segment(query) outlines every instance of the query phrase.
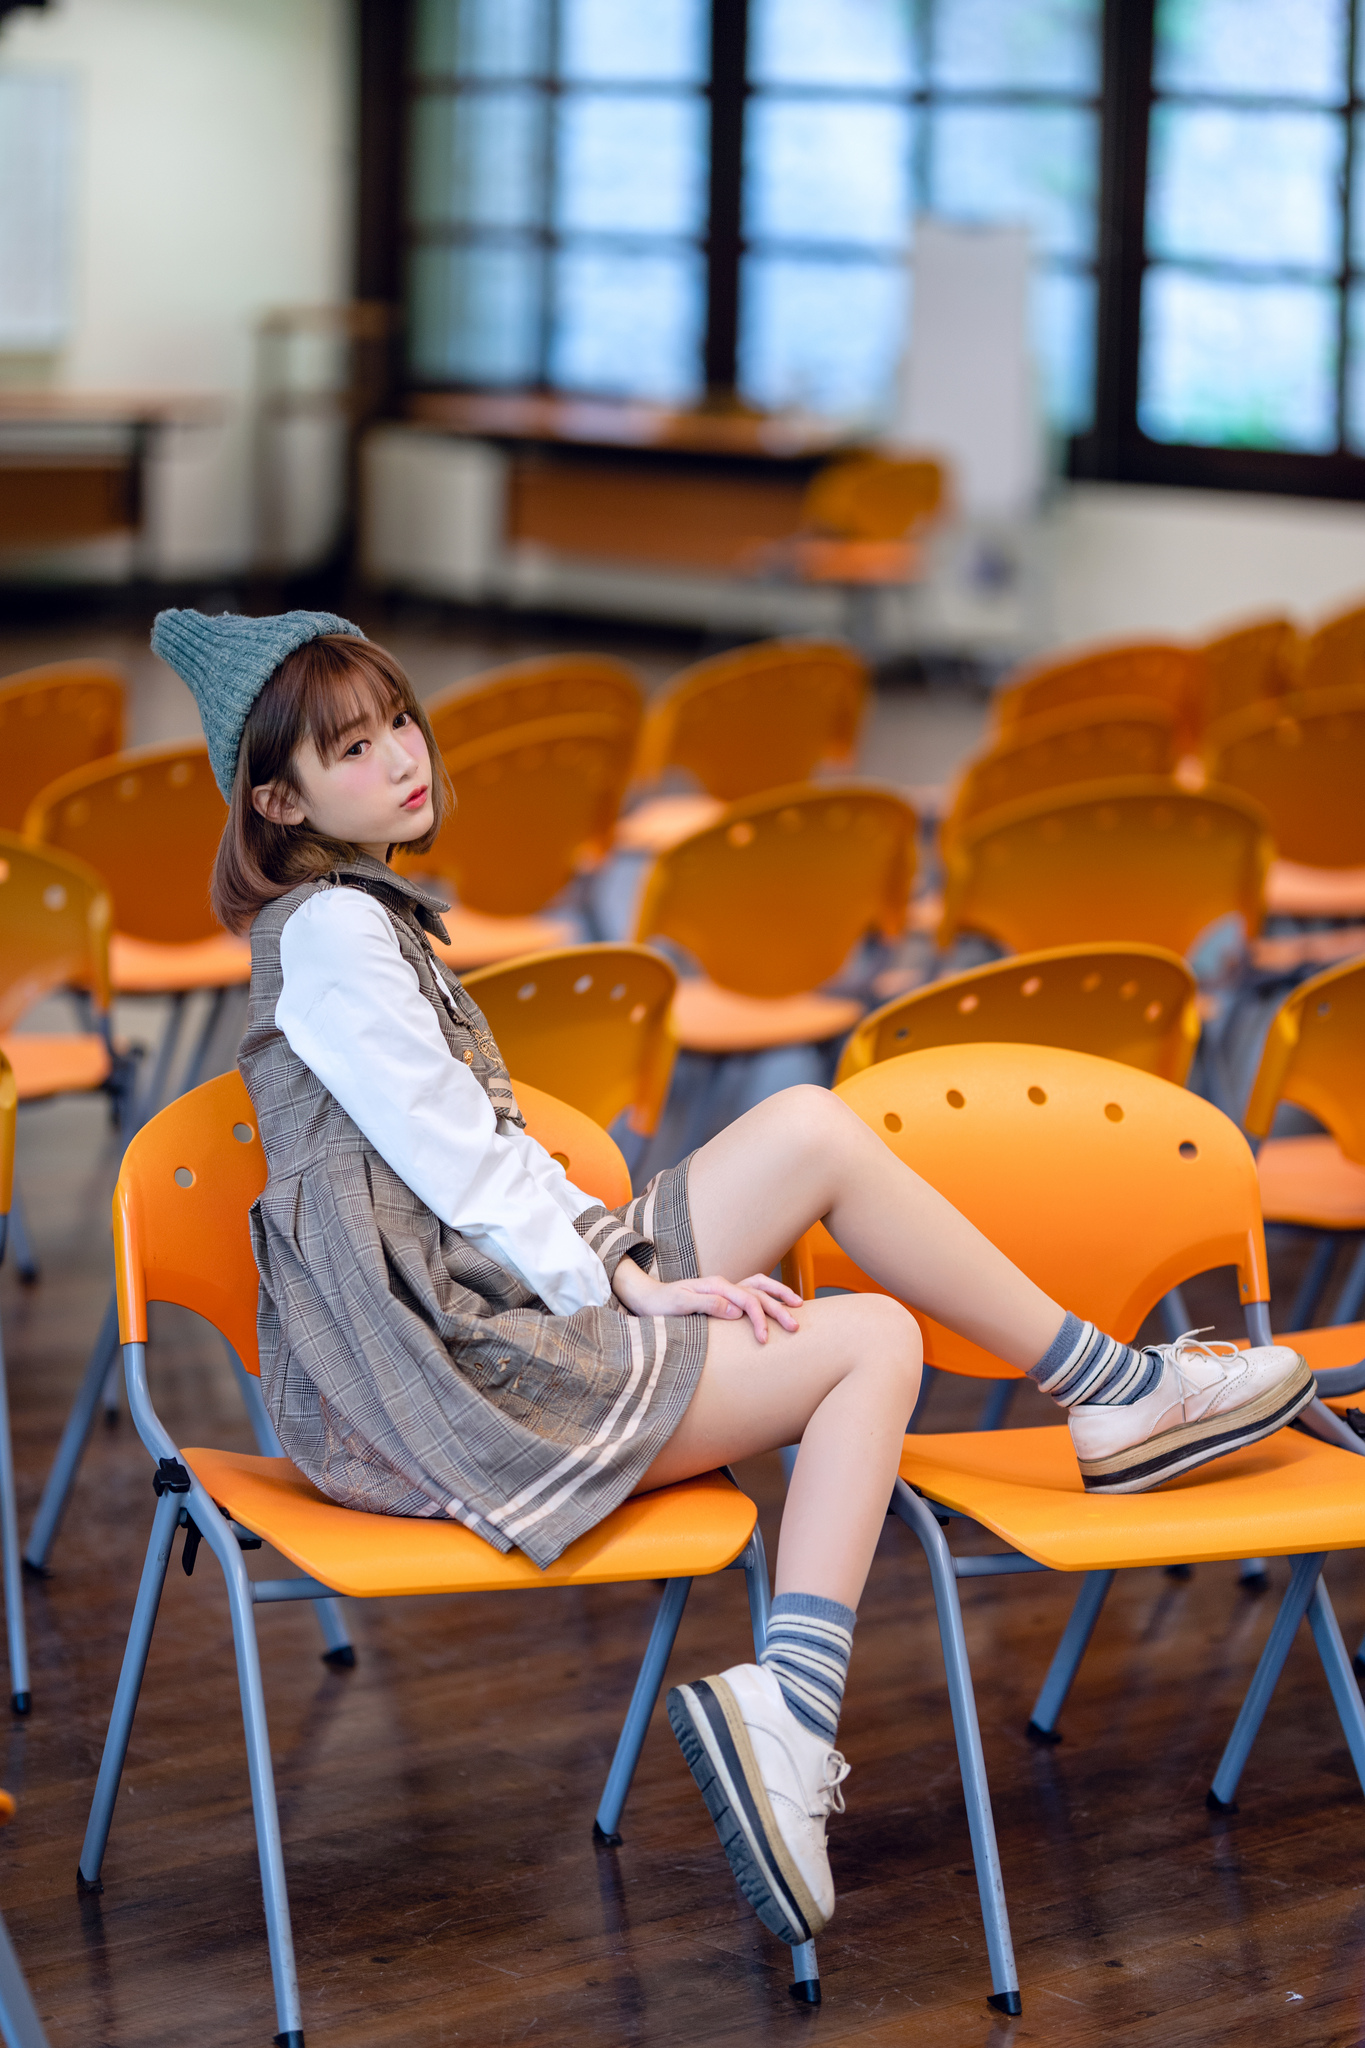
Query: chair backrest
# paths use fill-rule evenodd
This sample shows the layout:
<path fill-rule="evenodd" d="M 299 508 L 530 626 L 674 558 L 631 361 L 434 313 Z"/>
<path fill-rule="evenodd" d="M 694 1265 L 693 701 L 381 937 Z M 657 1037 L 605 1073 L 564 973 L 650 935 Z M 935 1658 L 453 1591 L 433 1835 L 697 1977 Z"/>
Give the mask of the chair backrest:
<path fill-rule="evenodd" d="M 121 1341 L 147 1342 L 146 1303 L 161 1300 L 192 1309 L 213 1324 L 234 1348 L 248 1372 L 259 1373 L 256 1327 L 258 1279 L 249 1233 L 248 1211 L 265 1186 L 267 1171 L 255 1112 L 241 1075 L 234 1070 L 187 1093 L 150 1120 L 130 1142 L 123 1159 L 113 1202 L 116 1283 Z M 630 1199 L 629 1170 L 611 1139 L 585 1115 L 525 1084 L 514 1084 L 530 1130 L 562 1163 L 575 1184 L 611 1208 Z"/>
<path fill-rule="evenodd" d="M 945 473 L 942 464 L 930 457 L 897 459 L 874 455 L 862 455 L 836 459 L 815 473 L 803 497 L 801 525 L 806 529 L 858 541 L 898 541 L 941 509 L 945 495 Z"/>
<path fill-rule="evenodd" d="M 629 773 L 634 741 L 633 729 L 612 713 L 586 712 L 545 718 L 489 735 L 442 756 L 456 799 L 434 846 L 423 855 L 395 855 L 395 865 L 405 872 L 436 874 L 452 883 L 463 906 L 494 916 L 526 915 L 541 910 L 580 870 L 599 861 L 608 850 Z"/>
<path fill-rule="evenodd" d="M 88 990 L 100 1011 L 108 1010 L 111 904 L 102 879 L 84 863 L 59 853 L 32 847 L 13 833 L 0 832 L 0 1031 L 9 1030 L 40 998 L 70 985 Z"/>
<path fill-rule="evenodd" d="M 1136 641 L 1099 647 L 1038 662 L 1016 673 L 1002 688 L 995 700 L 997 724 L 1002 737 L 1007 729 L 1025 719 L 1098 699 L 1141 697 L 1158 701 L 1171 712 L 1183 744 L 1197 732 L 1202 698 L 1202 657 L 1198 650 L 1173 641 Z"/>
<path fill-rule="evenodd" d="M 528 955 L 463 976 L 464 985 L 485 1014 L 509 1071 L 608 1127 L 627 1108 L 633 1129 L 647 1136 L 654 1131 L 666 1096 L 677 1050 L 667 1023 L 677 975 L 662 955 L 646 947 L 627 944 L 591 944 Z"/>
<path fill-rule="evenodd" d="M 124 745 L 125 677 L 123 669 L 105 662 L 73 661 L 42 666 L 0 678 L 0 829 L 20 831 L 29 803 L 46 784 L 70 770 L 117 752 Z"/>
<path fill-rule="evenodd" d="M 17 1120 L 17 1087 L 12 1067 L 0 1047 L 0 1219 L 7 1218 L 12 1205 L 15 1143 Z M 3 1250 L 3 1235 L 0 1233 L 0 1250 Z"/>
<path fill-rule="evenodd" d="M 852 649 L 842 644 L 778 639 L 744 647 L 696 664 L 680 673 L 648 706 L 636 762 L 637 777 L 651 780 L 672 766 L 692 773 L 710 795 L 728 802 L 805 780 L 820 762 L 850 764 L 855 753 L 868 690 L 868 667 Z"/>
<path fill-rule="evenodd" d="M 611 714 L 636 733 L 643 713 L 644 695 L 637 671 L 626 662 L 592 654 L 566 654 L 525 660 L 497 667 L 449 687 L 424 702 L 439 752 L 443 754 L 511 727 L 550 717 L 582 712 Z"/>
<path fill-rule="evenodd" d="M 855 944 L 873 928 L 892 938 L 904 929 L 914 871 L 917 824 L 914 812 L 896 792 L 860 785 L 805 785 L 731 805 L 718 821 L 660 856 L 647 878 L 637 919 L 637 939 L 666 936 L 692 953 L 709 976 L 724 987 L 757 997 L 777 997 L 809 991 L 837 973 Z"/>
<path fill-rule="evenodd" d="M 991 1042 L 1057 1046 L 1085 1052 L 1133 1066 L 1180 1085 L 1186 1079 L 1200 1033 L 1196 983 L 1184 961 L 1165 949 L 1137 944 L 1058 948 L 1018 955 L 934 983 L 892 1001 L 870 1014 L 851 1034 L 840 1060 L 835 1083 L 880 1062 L 925 1047 Z"/>
<path fill-rule="evenodd" d="M 1355 606 L 1328 619 L 1303 638 L 1293 678 L 1293 688 L 1303 691 L 1337 688 L 1365 682 L 1365 606 Z"/>
<path fill-rule="evenodd" d="M 1121 776 L 1171 774 L 1177 759 L 1175 716 L 1169 708 L 1155 699 L 1125 698 L 1082 704 L 1023 720 L 1005 729 L 993 746 L 967 763 L 954 793 L 951 809 L 942 827 L 945 840 L 955 835 L 967 821 L 990 809 L 1066 785 Z"/>
<path fill-rule="evenodd" d="M 115 930 L 143 940 L 178 945 L 214 936 L 221 930 L 210 909 L 208 892 L 212 865 L 227 817 L 227 808 L 215 785 L 205 744 L 184 742 L 126 751 L 58 778 L 37 794 L 24 820 L 24 836 L 33 842 L 67 851 L 89 864 L 104 880 L 112 897 Z"/>
<path fill-rule="evenodd" d="M 1213 728 L 1206 736 L 1204 754 L 1209 777 L 1225 787 L 1239 790 L 1261 805 L 1268 816 L 1280 856 L 1313 866 L 1352 867 L 1365 864 L 1365 664 L 1362 680 L 1356 685 L 1312 693 L 1296 693 L 1246 708 Z"/>
<path fill-rule="evenodd" d="M 1049 1294 L 1120 1340 L 1131 1341 L 1145 1317 L 1170 1288 L 1213 1267 L 1236 1266 L 1242 1303 L 1269 1301 L 1269 1285 L 1255 1161 L 1238 1127 L 1214 1106 L 1158 1077 L 1072 1049 L 980 1044 L 926 1049 L 878 1064 L 839 1084 L 838 1094 L 900 1158 L 940 1191 Z M 929 1362 L 960 1372 L 1008 1376 L 1010 1367 L 921 1315 Z"/>
<path fill-rule="evenodd" d="M 1291 686 L 1299 655 L 1299 635 L 1295 623 L 1287 617 L 1275 615 L 1249 622 L 1202 642 L 1203 680 L 1202 722 L 1206 727 L 1251 704 L 1279 695 Z"/>
<path fill-rule="evenodd" d="M 1250 932 L 1258 931 L 1263 917 L 1265 879 L 1274 851 L 1264 813 L 1245 796 L 1218 788 L 1194 792 L 1160 778 L 1128 778 L 1070 788 L 1004 807 L 973 820 L 946 849 L 946 884 L 940 945 L 965 929 L 981 930 L 1014 952 L 1099 941 L 1137 941 L 1184 954 L 1207 925 L 1229 912 L 1242 915 Z"/>
<path fill-rule="evenodd" d="M 1244 1118 L 1246 1130 L 1259 1139 L 1269 1133 L 1277 1104 L 1285 1099 L 1307 1110 L 1331 1131 L 1345 1155 L 1365 1166 L 1365 961 L 1358 960 L 1314 976 L 1292 991 L 1272 1020 Z"/>

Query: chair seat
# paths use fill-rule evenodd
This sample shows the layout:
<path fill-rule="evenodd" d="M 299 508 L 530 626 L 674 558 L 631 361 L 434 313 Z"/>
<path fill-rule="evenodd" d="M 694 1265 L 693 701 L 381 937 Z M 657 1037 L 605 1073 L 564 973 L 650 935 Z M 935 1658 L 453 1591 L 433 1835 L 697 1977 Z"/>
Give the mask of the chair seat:
<path fill-rule="evenodd" d="M 1253 965 L 1264 972 L 1285 973 L 1304 967 L 1323 968 L 1341 963 L 1365 953 L 1365 924 L 1336 925 L 1328 930 L 1263 937 L 1253 941 L 1250 950 Z"/>
<path fill-rule="evenodd" d="M 1365 1229 L 1365 1168 L 1346 1158 L 1331 1135 L 1319 1134 L 1268 1140 L 1257 1157 L 1265 1221 L 1293 1223 L 1324 1229 Z"/>
<path fill-rule="evenodd" d="M 450 1521 L 375 1515 L 337 1506 L 311 1485 L 288 1458 L 264 1458 L 209 1449 L 185 1449 L 180 1455 L 219 1506 L 306 1572 L 340 1592 L 360 1598 L 539 1588 L 708 1575 L 728 1567 L 748 1543 L 756 1522 L 756 1505 L 718 1472 L 627 1501 L 574 1544 L 544 1573 L 518 1551 L 503 1555 L 474 1533 Z"/>
<path fill-rule="evenodd" d="M 250 979 L 251 953 L 249 942 L 223 932 L 198 941 L 176 944 L 154 942 L 115 932 L 110 940 L 110 969 L 112 986 L 117 995 L 165 994 L 245 985 Z"/>
<path fill-rule="evenodd" d="M 1356 1456 L 1291 1429 L 1280 1432 L 1146 1494 L 1126 1496 L 1085 1495 L 1067 1427 L 907 1437 L 900 1477 L 931 1499 L 971 1516 L 1020 1551 L 1057 1570 L 1082 1571 L 1333 1551 L 1365 1546 L 1365 1471 Z"/>
<path fill-rule="evenodd" d="M 779 998 L 757 998 L 724 988 L 705 977 L 679 982 L 670 1011 L 670 1026 L 680 1048 L 703 1053 L 749 1052 L 796 1044 L 820 1043 L 848 1032 L 863 1016 L 863 1005 L 855 1000 L 807 992 Z"/>
<path fill-rule="evenodd" d="M 662 796 L 643 803 L 618 821 L 614 844 L 619 851 L 659 854 L 669 850 L 694 833 L 706 829 L 721 815 L 725 807 L 719 799 L 700 793 L 682 793 Z"/>
<path fill-rule="evenodd" d="M 0 1038 L 0 1044 L 14 1071 L 19 1102 L 31 1101 L 69 1092 L 85 1092 L 102 1086 L 110 1073 L 110 1057 L 103 1037 L 93 1033 L 49 1034 L 18 1033 Z"/>
<path fill-rule="evenodd" d="M 433 950 L 457 973 L 515 958 L 523 954 L 557 949 L 575 943 L 575 927 L 562 920 L 543 916 L 505 917 L 489 916 L 456 904 L 442 914 L 449 936 L 448 946 L 433 938 Z"/>
<path fill-rule="evenodd" d="M 1314 867 L 1277 858 L 1271 865 L 1266 880 L 1266 914 L 1300 917 L 1365 918 L 1365 867 L 1343 869 Z"/>
<path fill-rule="evenodd" d="M 1365 1359 L 1365 1321 L 1335 1326 L 1327 1326 L 1278 1335 L 1275 1341 L 1298 1350 L 1315 1373 L 1353 1366 Z M 1365 1395 L 1351 1395 L 1330 1401 L 1328 1405 L 1360 1407 L 1365 1401 Z"/>

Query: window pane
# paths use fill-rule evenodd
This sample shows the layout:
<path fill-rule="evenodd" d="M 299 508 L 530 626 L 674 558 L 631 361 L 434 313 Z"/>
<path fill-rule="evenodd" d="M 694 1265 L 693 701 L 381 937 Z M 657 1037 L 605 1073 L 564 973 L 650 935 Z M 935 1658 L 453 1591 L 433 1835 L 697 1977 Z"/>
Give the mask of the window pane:
<path fill-rule="evenodd" d="M 935 7 L 932 18 L 931 83 L 952 88 L 1026 88 L 1098 93 L 1100 84 L 1100 36 L 1102 0 L 1035 0 L 1024 6 L 1017 0 L 953 0 Z"/>
<path fill-rule="evenodd" d="M 1041 270 L 1033 277 L 1031 306 L 1034 347 L 1037 353 L 1041 406 L 1051 428 L 1062 434 L 1082 433 L 1093 424 L 1096 338 L 1097 286 L 1091 275 Z"/>
<path fill-rule="evenodd" d="M 488 226 L 529 226 L 540 220 L 545 112 L 544 96 L 532 90 L 496 90 L 455 95 L 421 95 L 412 103 L 411 219 L 419 226 L 453 223 Z"/>
<path fill-rule="evenodd" d="M 840 416 L 882 416 L 889 410 L 896 371 L 907 328 L 909 285 L 903 266 L 756 256 L 746 260 L 742 273 L 739 381 L 745 398 L 770 409 L 799 407 Z"/>
<path fill-rule="evenodd" d="M 701 390 L 701 345 L 704 315 L 704 273 L 700 258 L 692 251 L 623 253 L 569 248 L 555 262 L 555 314 L 550 375 L 553 384 L 580 391 L 681 403 L 695 400 Z"/>
<path fill-rule="evenodd" d="M 748 56 L 750 78 L 758 84 L 865 85 L 881 89 L 902 87 L 916 82 L 911 6 L 904 0 L 750 0 Z"/>
<path fill-rule="evenodd" d="M 836 239 L 865 244 L 903 246 L 909 238 L 911 216 L 911 114 L 905 106 L 835 104 L 761 96 L 750 100 L 746 128 L 744 215 L 746 234 L 807 240 Z"/>
<path fill-rule="evenodd" d="M 1336 100 L 1343 98 L 1348 7 L 1339 0 L 1157 0 L 1153 78 L 1159 88 L 1293 95 Z"/>
<path fill-rule="evenodd" d="M 1358 115 L 1355 120 L 1352 184 L 1351 263 L 1353 267 L 1365 268 L 1365 152 L 1365 116 Z M 1365 34 L 1361 35 L 1361 43 L 1365 46 Z"/>
<path fill-rule="evenodd" d="M 1155 255 L 1263 264 L 1290 263 L 1335 269 L 1339 259 L 1340 209 L 1338 191 L 1344 136 L 1340 120 L 1324 114 L 1179 107 L 1159 106 L 1152 116 L 1147 243 Z"/>
<path fill-rule="evenodd" d="M 420 248 L 413 253 L 410 275 L 410 360 L 412 373 L 419 381 L 518 384 L 536 379 L 540 303 L 538 254 L 528 247 Z"/>
<path fill-rule="evenodd" d="M 1148 272 L 1143 289 L 1139 421 L 1142 431 L 1158 441 L 1324 452 L 1335 445 L 1336 296 L 1330 287 L 1287 283 L 1233 283 L 1160 268 Z"/>
<path fill-rule="evenodd" d="M 1098 168 L 1098 117 L 1081 109 L 938 107 L 930 114 L 931 164 L 928 203 L 932 210 L 957 219 L 1029 223 L 1039 250 L 1054 255 L 1088 258 L 1095 248 Z"/>
<path fill-rule="evenodd" d="M 1349 304 L 1349 348 L 1346 401 L 1346 442 L 1353 453 L 1365 453 L 1365 287 L 1357 285 L 1351 289 Z"/>
<path fill-rule="evenodd" d="M 694 234 L 702 228 L 705 206 L 708 138 L 705 103 L 698 97 L 573 93 L 561 100 L 558 115 L 558 183 L 556 213 L 558 225 L 569 229 Z"/>
<path fill-rule="evenodd" d="M 709 64 L 709 6 L 702 0 L 612 0 L 561 0 L 561 75 L 567 79 L 652 81 L 705 84 Z"/>
<path fill-rule="evenodd" d="M 547 70 L 549 58 L 547 0 L 418 0 L 414 29 L 414 63 L 419 76 L 522 77 L 541 75 Z"/>

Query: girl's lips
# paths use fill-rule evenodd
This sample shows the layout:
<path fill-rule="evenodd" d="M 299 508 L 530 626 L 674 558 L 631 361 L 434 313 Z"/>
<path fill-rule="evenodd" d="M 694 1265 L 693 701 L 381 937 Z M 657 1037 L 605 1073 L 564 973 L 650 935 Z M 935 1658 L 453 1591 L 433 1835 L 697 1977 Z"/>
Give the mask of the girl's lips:
<path fill-rule="evenodd" d="M 420 808 L 426 799 L 428 792 L 428 785 L 422 785 L 403 803 L 402 808 L 411 811 Z"/>

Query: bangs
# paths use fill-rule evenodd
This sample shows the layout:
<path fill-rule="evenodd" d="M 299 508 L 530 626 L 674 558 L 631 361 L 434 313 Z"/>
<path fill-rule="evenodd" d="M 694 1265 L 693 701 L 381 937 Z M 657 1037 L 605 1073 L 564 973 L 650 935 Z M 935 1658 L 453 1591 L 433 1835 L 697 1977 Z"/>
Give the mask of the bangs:
<path fill-rule="evenodd" d="M 302 664 L 297 705 L 301 738 L 309 736 L 320 759 L 328 764 L 373 720 L 403 709 L 415 714 L 416 707 L 405 676 L 365 643 L 334 636 L 309 643 L 309 652 L 316 651 L 312 660 Z"/>

